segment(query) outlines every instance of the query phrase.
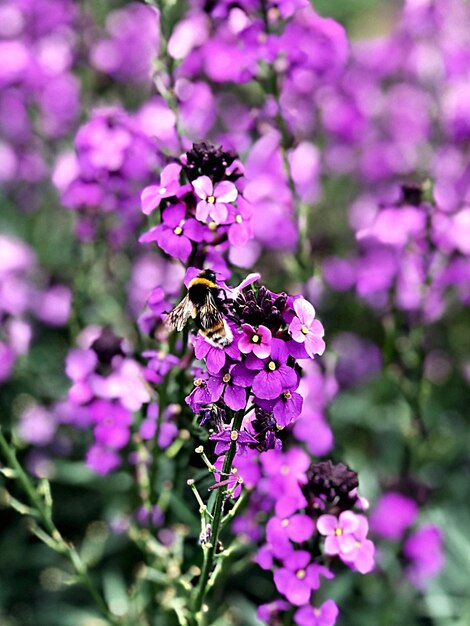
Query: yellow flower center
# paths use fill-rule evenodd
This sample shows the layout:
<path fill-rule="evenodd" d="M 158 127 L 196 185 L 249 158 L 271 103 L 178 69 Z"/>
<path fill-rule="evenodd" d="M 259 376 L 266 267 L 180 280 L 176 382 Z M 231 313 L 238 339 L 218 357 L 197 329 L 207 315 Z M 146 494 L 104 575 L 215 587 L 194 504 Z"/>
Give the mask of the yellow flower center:
<path fill-rule="evenodd" d="M 343 530 L 340 528 L 336 528 L 335 531 L 335 535 L 337 536 L 341 536 L 343 534 Z"/>
<path fill-rule="evenodd" d="M 223 381 L 224 383 L 228 383 L 231 379 L 231 375 L 228 373 L 226 373 L 223 377 Z"/>
<path fill-rule="evenodd" d="M 241 215 L 239 214 L 238 213 L 235 217 L 235 222 L 239 223 L 238 224 L 242 223 L 243 219 Z"/>
<path fill-rule="evenodd" d="M 268 368 L 272 371 L 276 370 L 276 365 L 274 361 L 270 361 L 268 365 Z"/>
<path fill-rule="evenodd" d="M 315 607 L 314 606 L 313 610 L 315 617 L 319 617 L 321 613 L 320 609 L 319 609 Z"/>
<path fill-rule="evenodd" d="M 230 436 L 231 440 L 233 441 L 237 441 L 239 434 L 237 430 L 232 430 Z"/>
<path fill-rule="evenodd" d="M 299 580 L 303 580 L 305 578 L 306 572 L 305 570 L 301 569 L 297 571 L 296 575 Z"/>
<path fill-rule="evenodd" d="M 281 468 L 281 474 L 284 475 L 284 476 L 289 474 L 290 470 L 288 465 L 283 465 Z"/>
<path fill-rule="evenodd" d="M 198 387 L 202 385 L 202 381 L 203 382 L 201 378 L 198 378 L 194 380 L 194 385 Z"/>
<path fill-rule="evenodd" d="M 209 223 L 208 226 L 211 231 L 215 231 L 217 228 L 217 224 L 213 221 Z"/>
<path fill-rule="evenodd" d="M 215 204 L 216 200 L 215 196 L 211 195 L 207 197 L 207 203 L 211 204 Z"/>
<path fill-rule="evenodd" d="M 361 542 L 359 541 L 355 541 L 355 547 L 359 549 L 361 546 Z"/>
<path fill-rule="evenodd" d="M 178 226 L 173 230 L 174 234 L 178 235 L 178 236 L 182 234 L 183 230 L 180 226 Z"/>
<path fill-rule="evenodd" d="M 302 324 L 301 331 L 304 335 L 308 334 L 308 329 L 304 324 L 303 326 Z"/>
<path fill-rule="evenodd" d="M 166 187 L 161 187 L 159 191 L 160 194 L 162 195 L 166 193 L 167 189 Z"/>
<path fill-rule="evenodd" d="M 285 400 L 290 400 L 292 396 L 293 395 L 289 392 L 291 391 L 287 391 L 283 393 Z"/>
<path fill-rule="evenodd" d="M 281 523 L 282 527 L 287 527 L 289 523 L 289 520 L 287 519 L 283 519 Z"/>
<path fill-rule="evenodd" d="M 251 339 L 252 342 L 255 343 L 259 343 L 260 339 L 259 335 L 255 334 L 254 334 Z"/>

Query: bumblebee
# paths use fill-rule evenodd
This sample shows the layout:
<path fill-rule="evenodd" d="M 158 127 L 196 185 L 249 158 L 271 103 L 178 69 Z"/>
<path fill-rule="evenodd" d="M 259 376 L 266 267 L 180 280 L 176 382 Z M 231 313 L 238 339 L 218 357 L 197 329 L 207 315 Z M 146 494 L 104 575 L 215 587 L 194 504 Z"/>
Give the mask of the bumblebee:
<path fill-rule="evenodd" d="M 215 272 L 209 270 L 202 270 L 197 276 L 190 281 L 187 294 L 183 299 L 167 316 L 165 323 L 169 329 L 180 331 L 184 328 L 190 317 L 194 320 L 196 327 L 208 343 L 215 347 L 222 349 L 233 341 L 233 335 L 221 311 L 223 304 L 220 298 L 220 289 L 216 282 Z"/>

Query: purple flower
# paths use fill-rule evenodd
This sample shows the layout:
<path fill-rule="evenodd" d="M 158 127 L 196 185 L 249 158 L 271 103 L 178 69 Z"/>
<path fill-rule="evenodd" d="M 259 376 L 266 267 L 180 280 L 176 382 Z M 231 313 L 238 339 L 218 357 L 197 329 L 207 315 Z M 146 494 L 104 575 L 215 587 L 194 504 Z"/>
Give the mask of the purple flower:
<path fill-rule="evenodd" d="M 264 409 L 264 410 L 271 411 L 276 419 L 278 425 L 283 428 L 287 426 L 291 423 L 301 414 L 303 403 L 303 398 L 299 393 L 293 392 L 287 390 L 274 400 L 265 400 L 257 399 L 257 405 Z"/>
<path fill-rule="evenodd" d="M 184 264 L 188 259 L 192 250 L 192 241 L 199 242 L 203 241 L 205 235 L 203 226 L 199 222 L 193 218 L 185 219 L 186 207 L 181 204 L 168 206 L 163 212 L 162 219 L 162 223 L 156 226 L 149 231 L 143 234 L 139 239 L 139 243 L 149 243 L 155 241 L 160 248 L 169 255 L 180 259 Z"/>
<path fill-rule="evenodd" d="M 121 461 L 119 455 L 114 451 L 98 443 L 92 445 L 88 451 L 86 457 L 86 463 L 91 469 L 100 474 L 107 474 L 118 467 Z"/>
<path fill-rule="evenodd" d="M 113 362 L 113 372 L 107 377 L 95 374 L 91 376 L 91 385 L 94 393 L 99 397 L 105 399 L 119 399 L 122 405 L 130 411 L 136 411 L 140 409 L 143 404 L 150 401 L 150 397 L 148 389 L 144 381 L 142 368 L 137 362 L 129 358 L 114 357 Z"/>
<path fill-rule="evenodd" d="M 18 429 L 19 435 L 23 441 L 38 446 L 44 446 L 50 443 L 53 439 L 57 428 L 57 424 L 53 415 L 43 407 L 33 405 L 28 408 L 21 414 Z"/>
<path fill-rule="evenodd" d="M 143 373 L 145 378 L 147 381 L 157 385 L 161 384 L 168 372 L 178 364 L 179 360 L 177 356 L 162 351 L 158 352 L 154 351 L 147 351 L 141 354 L 145 358 L 149 358 L 146 368 Z"/>
<path fill-rule="evenodd" d="M 359 519 L 357 515 L 351 511 L 345 511 L 340 514 L 339 518 L 333 515 L 322 515 L 318 518 L 317 525 L 318 532 L 326 537 L 324 551 L 329 556 L 346 554 L 354 549 L 355 545 L 354 533 L 359 528 Z"/>
<path fill-rule="evenodd" d="M 311 591 L 319 588 L 319 573 L 325 575 L 325 571 L 328 572 L 327 577 L 332 579 L 333 575 L 327 569 L 315 564 L 310 564 L 310 554 L 306 551 L 298 550 L 300 551 L 292 551 L 284 560 L 284 567 L 278 569 L 274 574 L 274 582 L 279 592 L 286 596 L 290 603 L 296 606 L 301 606 L 306 604 L 310 601 Z"/>
<path fill-rule="evenodd" d="M 290 605 L 284 600 L 277 599 L 269 604 L 264 604 L 260 605 L 257 609 L 257 615 L 258 619 L 266 623 L 276 623 L 272 620 L 279 616 L 281 612 L 289 611 Z"/>
<path fill-rule="evenodd" d="M 233 410 L 237 411 L 245 408 L 246 404 L 247 396 L 245 387 L 247 387 L 247 378 L 251 372 L 237 369 L 241 364 L 237 366 L 232 366 L 229 368 L 224 368 L 217 374 L 213 374 L 209 379 L 207 383 L 208 388 L 212 395 L 212 402 L 217 402 L 222 396 L 226 405 Z"/>
<path fill-rule="evenodd" d="M 294 616 L 295 623 L 299 626 L 334 626 L 339 612 L 338 607 L 332 599 L 326 601 L 318 608 L 310 606 L 304 606 L 297 610 Z"/>
<path fill-rule="evenodd" d="M 313 359 L 315 354 L 322 355 L 325 349 L 325 343 L 322 338 L 324 334 L 322 323 L 315 319 L 315 309 L 308 301 L 303 298 L 297 298 L 293 304 L 294 309 L 297 316 L 291 322 L 289 326 L 289 332 L 296 342 L 305 344 L 305 348 L 309 356 Z"/>
<path fill-rule="evenodd" d="M 266 531 L 268 541 L 273 547 L 273 552 L 277 557 L 281 557 L 285 556 L 285 550 L 279 551 L 279 547 L 284 545 L 289 544 L 288 540 L 298 543 L 306 541 L 311 537 L 315 529 L 315 525 L 312 519 L 308 516 L 297 512 L 306 502 L 299 502 L 299 499 L 288 496 L 283 496 L 277 501 L 275 507 L 276 516 L 269 520 Z"/>
<path fill-rule="evenodd" d="M 118 80 L 125 82 L 147 83 L 151 80 L 153 60 L 158 50 L 159 40 L 159 14 L 155 8 L 134 2 L 110 13 L 106 21 L 106 36 L 95 43 L 91 50 L 91 62 L 94 67 Z"/>
<path fill-rule="evenodd" d="M 160 180 L 160 185 L 152 185 L 147 187 L 142 191 L 141 200 L 142 212 L 146 215 L 150 215 L 161 202 L 162 199 L 176 196 L 181 187 L 179 180 L 181 170 L 181 166 L 176 163 L 171 163 L 162 170 Z"/>
<path fill-rule="evenodd" d="M 229 181 L 223 181 L 214 185 L 209 176 L 201 176 L 192 182 L 196 195 L 201 199 L 198 203 L 196 209 L 196 217 L 199 221 L 206 222 L 209 217 L 217 224 L 222 224 L 227 220 L 228 214 L 228 209 L 226 204 L 236 200 L 238 192 L 234 184 Z"/>
<path fill-rule="evenodd" d="M 372 541 L 367 538 L 368 528 L 368 523 L 366 517 L 362 515 L 358 515 L 359 524 L 357 528 L 354 532 L 354 537 L 355 541 L 353 549 L 346 553 L 342 553 L 340 556 L 344 563 L 363 574 L 370 572 L 374 567 L 375 563 L 374 559 L 375 547 Z"/>
<path fill-rule="evenodd" d="M 241 352 L 245 354 L 253 353 L 257 358 L 264 359 L 270 356 L 271 348 L 272 332 L 266 327 L 260 324 L 256 329 L 249 324 L 242 324 L 243 333 L 238 342 L 238 346 Z"/>
<path fill-rule="evenodd" d="M 130 436 L 130 426 L 132 422 L 132 414 L 119 404 L 98 400 L 93 403 L 90 408 L 93 419 L 96 424 L 94 431 L 96 442 L 113 449 L 119 449 L 123 447 L 128 443 Z"/>
<path fill-rule="evenodd" d="M 295 388 L 298 384 L 298 379 L 297 375 L 293 369 L 286 365 L 289 354 L 284 342 L 281 340 L 273 339 L 271 345 L 271 356 L 263 361 L 256 358 L 247 360 L 247 368 L 255 370 L 261 370 L 256 375 L 253 382 L 253 392 L 257 398 L 270 400 L 278 397 L 285 391 Z"/>
<path fill-rule="evenodd" d="M 234 246 L 244 246 L 253 236 L 253 228 L 251 222 L 253 211 L 250 204 L 241 196 L 239 196 L 233 222 L 229 228 L 228 234 L 229 242 Z"/>
<path fill-rule="evenodd" d="M 417 517 L 419 510 L 415 501 L 408 497 L 396 492 L 388 492 L 383 495 L 377 503 L 375 509 L 370 518 L 371 526 L 374 532 L 387 539 L 392 540 L 399 540 L 403 535 L 407 528 L 413 524 Z"/>
<path fill-rule="evenodd" d="M 257 440 L 246 431 L 238 431 L 229 427 L 226 427 L 226 429 L 219 433 L 211 434 L 210 439 L 217 442 L 215 450 L 216 455 L 220 456 L 228 451 L 232 443 L 236 441 L 236 453 L 242 455 L 246 454 L 249 448 L 257 445 Z"/>
<path fill-rule="evenodd" d="M 407 569 L 407 575 L 410 580 L 418 589 L 422 589 L 426 586 L 430 579 L 436 575 L 442 569 L 444 561 L 444 557 L 442 549 L 442 533 L 441 529 L 433 525 L 429 524 L 420 528 L 408 538 L 404 546 L 404 554 L 411 561 Z"/>
<path fill-rule="evenodd" d="M 72 296 L 71 291 L 66 287 L 62 285 L 54 285 L 45 291 L 37 294 L 36 301 L 34 309 L 37 317 L 46 323 L 53 326 L 62 326 L 67 322 L 70 312 Z"/>
<path fill-rule="evenodd" d="M 65 371 L 68 377 L 75 381 L 80 381 L 85 379 L 90 373 L 94 371 L 98 363 L 96 352 L 91 349 L 82 350 L 80 349 L 71 349 L 67 355 Z"/>
<path fill-rule="evenodd" d="M 213 346 L 206 341 L 202 335 L 198 335 L 195 342 L 195 355 L 197 359 L 205 359 L 207 368 L 210 374 L 218 374 L 226 363 L 227 359 L 239 360 L 240 356 L 240 352 L 237 346 L 237 332 L 231 327 L 234 338 L 231 344 L 222 349 Z"/>
<path fill-rule="evenodd" d="M 207 382 L 200 378 L 195 378 L 194 383 L 195 387 L 188 396 L 186 396 L 185 400 L 188 405 L 195 414 L 197 414 L 201 412 L 203 406 L 210 404 L 212 401 L 212 395 L 207 386 Z"/>

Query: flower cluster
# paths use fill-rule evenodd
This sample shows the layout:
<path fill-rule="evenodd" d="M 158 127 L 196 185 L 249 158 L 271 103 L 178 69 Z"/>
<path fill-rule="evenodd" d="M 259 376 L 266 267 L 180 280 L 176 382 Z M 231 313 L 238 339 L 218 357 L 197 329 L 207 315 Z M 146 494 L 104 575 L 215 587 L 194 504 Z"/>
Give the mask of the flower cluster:
<path fill-rule="evenodd" d="M 374 567 L 374 546 L 368 537 L 368 519 L 353 509 L 363 510 L 367 503 L 357 495 L 358 476 L 344 465 L 327 462 L 311 466 L 307 455 L 298 445 L 282 452 L 282 431 L 297 422 L 302 412 L 303 398 L 298 392 L 302 376 L 301 364 L 324 352 L 323 327 L 316 318 L 313 306 L 305 298 L 273 293 L 264 287 L 247 286 L 258 277 L 254 275 L 242 282 L 243 289 L 228 290 L 224 309 L 234 340 L 224 348 L 209 344 L 201 333 L 194 341 L 195 358 L 204 361 L 207 371 L 198 371 L 194 389 L 185 400 L 193 411 L 201 416 L 201 425 L 211 421 L 214 431 L 208 438 L 216 443 L 215 487 L 227 486 L 227 494 L 237 498 L 243 485 L 252 491 L 249 509 L 235 521 L 234 528 L 257 542 L 263 539 L 256 522 L 260 515 L 268 517 L 265 543 L 258 552 L 257 561 L 265 569 L 274 571 L 275 588 L 288 600 L 260 607 L 260 617 L 268 621 L 276 614 L 295 606 L 295 624 L 334 624 L 339 610 L 331 599 L 318 608 L 311 604 L 312 594 L 320 588 L 321 578 L 330 579 L 335 577 L 328 565 L 335 556 L 350 568 L 366 574 Z M 226 477 L 220 472 L 231 449 L 235 451 L 230 475 Z M 235 428 L 231 415 L 242 415 Z M 309 424 L 315 434 L 315 421 Z"/>
<path fill-rule="evenodd" d="M 422 503 L 398 491 L 386 491 L 378 501 L 370 518 L 372 531 L 380 537 L 389 541 L 398 542 L 405 564 L 405 574 L 412 584 L 419 589 L 424 589 L 429 583 L 441 570 L 444 564 L 443 545 L 443 532 L 436 524 L 427 523 L 415 526 Z"/>
<path fill-rule="evenodd" d="M 360 193 L 350 208 L 350 219 L 360 251 L 345 258 L 329 258 L 323 263 L 326 281 L 337 290 L 355 289 L 360 298 L 381 309 L 394 305 L 413 319 L 420 317 L 426 324 L 439 319 L 450 309 L 454 300 L 468 304 L 468 193 L 469 189 L 468 150 L 469 127 L 466 118 L 466 96 L 468 89 L 465 80 L 470 67 L 467 56 L 456 52 L 467 48 L 469 41 L 468 34 L 461 26 L 470 19 L 469 7 L 456 0 L 444 0 L 434 3 L 407 3 L 400 21 L 388 36 L 368 42 L 353 44 L 350 64 L 335 85 L 330 85 L 318 94 L 317 101 L 327 142 L 325 149 L 325 172 L 350 176 Z"/>
<path fill-rule="evenodd" d="M 235 153 L 204 143 L 196 144 L 177 162 L 171 163 L 163 168 L 159 185 L 151 185 L 142 191 L 142 211 L 149 216 L 159 209 L 160 222 L 139 238 L 141 243 L 155 242 L 165 253 L 186 263 L 191 258 L 193 263 L 201 264 L 205 261 L 209 248 L 213 255 L 212 263 L 223 269 L 225 264 L 221 258 L 230 245 L 241 246 L 252 237 L 251 224 L 252 209 L 240 193 L 242 169 Z M 182 175 L 190 182 L 181 183 Z"/>
<path fill-rule="evenodd" d="M 118 338 L 108 329 L 101 329 L 97 327 L 88 327 L 82 332 L 77 341 L 78 347 L 70 351 L 66 360 L 66 373 L 73 383 L 68 393 L 68 420 L 61 419 L 75 428 L 84 428 L 93 427 L 94 442 L 88 450 L 86 460 L 89 467 L 99 473 L 106 474 L 120 465 L 121 461 L 119 451 L 125 447 L 129 441 L 134 413 L 150 402 L 149 392 L 144 382 L 141 366 L 130 356 L 124 340 Z"/>
<path fill-rule="evenodd" d="M 80 83 L 72 73 L 76 54 L 77 38 L 74 29 L 77 25 L 79 13 L 77 5 L 71 0 L 57 2 L 53 0 L 23 1 L 5 0 L 0 9 L 0 54 L 2 61 L 0 72 L 0 171 L 0 181 L 7 182 L 23 181 L 31 185 L 43 179 L 47 171 L 47 145 L 43 139 L 54 140 L 65 135 L 71 128 L 79 113 L 79 101 Z M 31 193 L 22 200 L 26 206 L 31 207 Z"/>
<path fill-rule="evenodd" d="M 145 106 L 136 114 L 132 115 L 118 107 L 107 108 L 95 110 L 90 120 L 80 128 L 75 139 L 76 154 L 65 154 L 59 160 L 56 166 L 53 180 L 60 193 L 63 205 L 78 212 L 77 234 L 82 241 L 94 240 L 100 230 L 104 230 L 110 244 L 116 248 L 133 237 L 141 221 L 139 206 L 139 197 L 142 187 L 150 181 L 153 169 L 158 165 L 157 144 L 158 138 L 174 133 L 174 120 L 171 116 L 161 121 L 158 125 L 147 123 L 147 116 L 158 113 L 159 105 L 155 102 Z"/>
<path fill-rule="evenodd" d="M 48 325 L 59 327 L 67 323 L 71 305 L 71 293 L 69 288 L 60 284 L 48 284 L 49 278 L 39 270 L 34 253 L 28 245 L 10 235 L 0 233 L 0 383 L 10 378 L 16 358 L 28 352 L 33 333 L 32 317 Z"/>
<path fill-rule="evenodd" d="M 263 569 L 274 570 L 274 581 L 278 592 L 289 601 L 282 609 L 278 602 L 274 605 L 262 606 L 259 610 L 260 617 L 270 622 L 274 616 L 273 612 L 288 610 L 293 605 L 296 609 L 293 620 L 300 626 L 312 624 L 333 626 L 339 611 L 333 600 L 327 600 L 320 608 L 311 604 L 312 595 L 320 588 L 322 579 L 328 580 L 335 577 L 330 565 L 336 556 L 350 568 L 364 574 L 370 572 L 374 566 L 374 546 L 368 537 L 368 520 L 362 513 L 356 513 L 353 509 L 363 510 L 367 502 L 358 496 L 358 481 L 356 473 L 343 464 L 335 465 L 330 461 L 309 465 L 308 457 L 298 448 L 292 448 L 286 453 L 275 451 L 266 452 L 261 458 L 261 474 L 256 487 L 259 496 L 271 504 L 263 510 L 273 510 L 275 516 L 270 516 L 266 528 L 266 543 L 259 549 L 256 560 Z"/>
<path fill-rule="evenodd" d="M 261 248 L 274 249 L 295 249 L 298 236 L 292 182 L 296 188 L 295 192 L 302 202 L 316 202 L 320 195 L 320 153 L 311 138 L 311 131 L 317 123 L 317 112 L 310 102 L 316 92 L 334 83 L 345 64 L 348 48 L 345 31 L 337 22 L 319 16 L 305 0 L 293 2 L 242 3 L 236 6 L 228 3 L 205 4 L 191 3 L 186 14 L 174 29 L 168 43 L 168 54 L 176 64 L 173 79 L 182 125 L 188 136 L 206 136 L 246 154 L 246 186 L 244 197 L 257 208 L 251 220 L 255 239 L 240 251 L 235 240 L 230 259 L 237 265 L 248 268 L 258 256 Z M 262 98 L 249 102 L 238 86 L 246 83 Z M 289 139 L 294 133 L 298 136 L 295 142 Z M 166 85 L 170 77 L 161 81 Z M 290 176 L 286 171 L 286 163 L 290 170 Z"/>
<path fill-rule="evenodd" d="M 93 66 L 98 70 L 109 75 L 118 81 L 136 83 L 149 83 L 152 75 L 153 61 L 158 50 L 159 42 L 159 14 L 153 7 L 135 3 L 131 3 L 121 9 L 113 11 L 108 15 L 106 22 L 105 35 L 93 44 L 90 51 L 90 59 Z"/>
<path fill-rule="evenodd" d="M 197 337 L 195 343 L 195 357 L 204 361 L 211 378 L 206 382 L 197 380 L 197 385 L 186 400 L 195 413 L 199 413 L 202 406 L 212 403 L 218 403 L 234 411 L 245 409 L 251 402 L 265 411 L 271 412 L 279 428 L 288 427 L 302 412 L 302 398 L 296 391 L 300 382 L 300 360 L 312 358 L 324 352 L 323 327 L 316 318 L 313 306 L 302 297 L 289 297 L 285 294 L 275 294 L 263 287 L 256 289 L 251 288 L 235 297 L 227 308 L 234 340 L 224 349 L 209 344 L 201 334 Z M 227 435 L 216 434 L 214 437 L 229 436 Z"/>

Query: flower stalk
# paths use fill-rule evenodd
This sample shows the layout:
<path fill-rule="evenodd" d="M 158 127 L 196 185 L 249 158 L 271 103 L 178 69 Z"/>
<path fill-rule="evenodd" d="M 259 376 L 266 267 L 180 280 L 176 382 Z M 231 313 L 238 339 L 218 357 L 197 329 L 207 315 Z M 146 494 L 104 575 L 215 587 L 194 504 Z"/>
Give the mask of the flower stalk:
<path fill-rule="evenodd" d="M 208 582 L 213 565 L 217 547 L 219 534 L 222 528 L 222 520 L 223 510 L 226 494 L 226 490 L 221 487 L 217 492 L 213 513 L 212 532 L 211 542 L 207 546 L 205 550 L 203 564 L 198 586 L 196 591 L 192 608 L 195 624 L 203 624 L 201 612 L 206 594 Z M 233 461 L 236 453 L 236 441 L 232 441 L 229 449 L 225 457 L 221 475 L 227 475 L 231 473 Z M 232 430 L 239 430 L 241 426 L 243 418 L 243 411 L 238 411 L 235 416 L 233 422 Z"/>

